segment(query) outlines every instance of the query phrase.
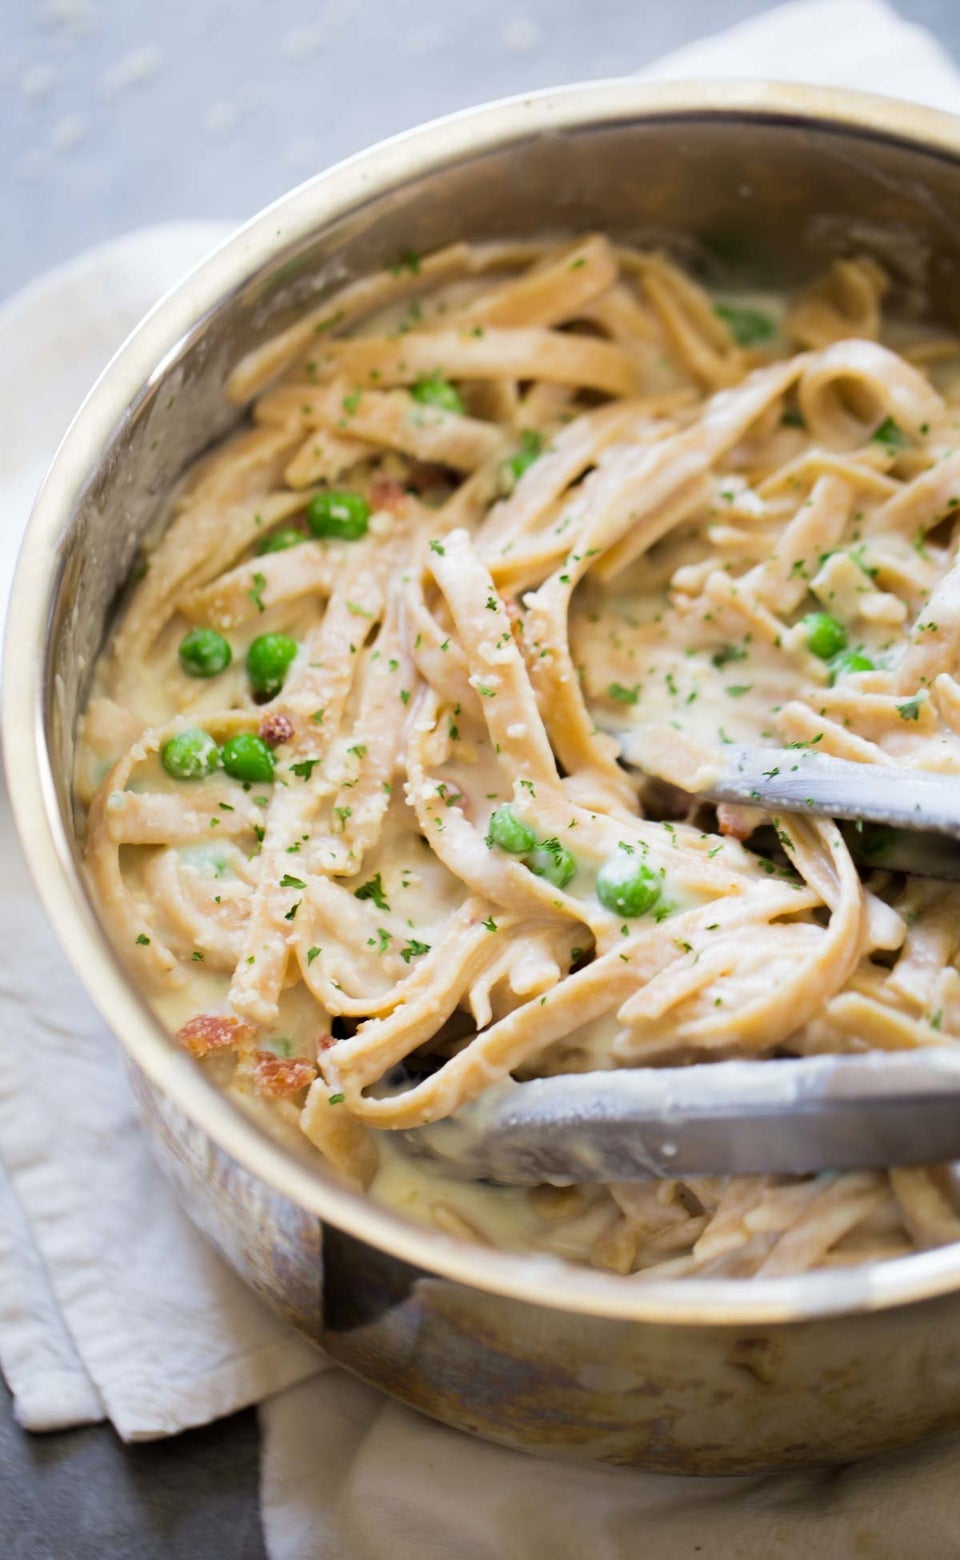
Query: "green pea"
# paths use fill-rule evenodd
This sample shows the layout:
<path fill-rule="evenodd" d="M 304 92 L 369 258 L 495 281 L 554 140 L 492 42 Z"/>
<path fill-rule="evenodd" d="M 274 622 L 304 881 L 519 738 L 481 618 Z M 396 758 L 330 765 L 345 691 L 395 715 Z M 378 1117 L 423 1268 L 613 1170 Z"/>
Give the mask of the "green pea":
<path fill-rule="evenodd" d="M 255 693 L 268 699 L 276 696 L 282 688 L 289 668 L 297 653 L 298 647 L 297 642 L 288 636 L 280 633 L 269 633 L 255 638 L 251 643 L 247 652 L 246 665 L 250 683 Z"/>
<path fill-rule="evenodd" d="M 825 661 L 831 660 L 847 648 L 847 633 L 842 623 L 830 614 L 822 612 L 815 612 L 806 615 L 802 620 L 807 646 L 814 655 Z"/>
<path fill-rule="evenodd" d="M 831 684 L 835 683 L 838 677 L 860 672 L 871 671 L 875 669 L 875 663 L 861 651 L 844 651 L 830 659 Z"/>
<path fill-rule="evenodd" d="M 541 877 L 559 889 L 565 888 L 576 874 L 577 864 L 573 854 L 555 838 L 542 841 L 530 852 L 526 864 L 534 874 Z"/>
<path fill-rule="evenodd" d="M 331 537 L 343 540 L 358 540 L 366 534 L 371 511 L 368 503 L 362 495 L 350 490 L 327 489 L 316 494 L 312 497 L 307 508 L 307 519 L 311 531 L 315 537 Z"/>
<path fill-rule="evenodd" d="M 209 678 L 218 675 L 230 665 L 232 653 L 229 643 L 220 633 L 208 628 L 195 628 L 187 633 L 180 642 L 178 654 L 181 666 L 188 675 L 199 678 Z"/>
<path fill-rule="evenodd" d="M 512 806 L 503 803 L 493 811 L 490 818 L 486 843 L 489 849 L 495 845 L 512 854 L 522 855 L 532 850 L 536 844 L 536 836 L 532 830 L 517 817 Z"/>
<path fill-rule="evenodd" d="M 268 783 L 274 780 L 274 756 L 268 744 L 255 733 L 236 733 L 224 743 L 221 756 L 224 770 L 233 778 L 251 783 Z"/>
<path fill-rule="evenodd" d="M 505 468 L 514 485 L 532 464 L 537 460 L 542 452 L 543 438 L 536 430 L 523 430 L 520 435 L 520 446 L 516 453 L 505 462 Z"/>
<path fill-rule="evenodd" d="M 661 880 L 648 866 L 634 856 L 622 851 L 602 865 L 597 875 L 596 884 L 597 896 L 604 907 L 622 917 L 631 918 L 641 916 L 651 909 L 661 895 Z"/>
<path fill-rule="evenodd" d="M 261 556 L 281 551 L 300 544 L 306 540 L 302 532 L 293 527 L 283 527 L 262 538 L 255 549 L 257 555 Z"/>
<path fill-rule="evenodd" d="M 410 392 L 414 399 L 423 404 L 430 405 L 449 412 L 461 415 L 466 411 L 460 395 L 454 386 L 437 372 L 430 375 L 422 377 L 415 382 Z"/>
<path fill-rule="evenodd" d="M 195 728 L 189 728 L 175 734 L 163 745 L 160 755 L 163 767 L 170 776 L 179 780 L 199 780 L 213 773 L 219 766 L 221 759 L 220 750 L 212 737 L 205 731 Z"/>

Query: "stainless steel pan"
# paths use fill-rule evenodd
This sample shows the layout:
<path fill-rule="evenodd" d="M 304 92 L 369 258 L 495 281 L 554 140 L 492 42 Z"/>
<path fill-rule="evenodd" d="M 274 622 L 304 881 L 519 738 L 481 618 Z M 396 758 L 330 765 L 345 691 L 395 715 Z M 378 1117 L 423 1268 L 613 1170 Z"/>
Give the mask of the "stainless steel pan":
<path fill-rule="evenodd" d="M 729 1472 L 850 1459 L 960 1425 L 960 1246 L 879 1265 L 761 1281 L 640 1281 L 479 1248 L 415 1226 L 336 1185 L 314 1163 L 281 1147 L 209 1085 L 188 1057 L 175 1051 L 120 967 L 90 905 L 79 870 L 78 827 L 70 787 L 75 722 L 117 597 L 168 488 L 189 460 L 234 422 L 221 388 L 236 357 L 342 281 L 400 253 L 454 240 L 602 227 L 631 238 L 662 240 L 727 283 L 797 284 L 835 254 L 870 249 L 896 277 L 900 307 L 925 309 L 954 329 L 960 309 L 960 120 L 878 99 L 768 84 L 646 86 L 626 81 L 563 89 L 476 110 L 391 141 L 302 186 L 245 227 L 150 314 L 107 369 L 66 436 L 36 506 L 20 562 L 9 621 L 3 728 L 15 814 L 38 887 L 66 951 L 128 1055 L 146 1125 L 189 1211 L 245 1277 L 339 1361 L 408 1402 L 454 1425 L 517 1447 L 680 1472 Z"/>

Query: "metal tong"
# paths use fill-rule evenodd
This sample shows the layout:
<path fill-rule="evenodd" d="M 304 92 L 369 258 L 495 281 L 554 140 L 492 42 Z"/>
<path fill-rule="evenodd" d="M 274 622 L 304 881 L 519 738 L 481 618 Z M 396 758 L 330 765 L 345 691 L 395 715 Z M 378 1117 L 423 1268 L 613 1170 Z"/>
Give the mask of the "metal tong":
<path fill-rule="evenodd" d="M 855 853 L 867 856 L 871 864 L 924 876 L 960 880 L 960 777 L 919 769 L 848 761 L 808 748 L 768 748 L 730 744 L 721 750 L 717 767 L 696 794 L 710 801 L 746 804 L 774 812 L 791 812 L 885 826 L 887 832 L 882 839 L 865 837 L 861 847 L 851 838 Z M 620 742 L 622 762 L 656 775 L 640 728 L 621 727 L 600 717 L 598 724 Z"/>
<path fill-rule="evenodd" d="M 405 1134 L 412 1148 L 465 1175 L 509 1184 L 603 1182 L 700 1174 L 791 1173 L 935 1162 L 960 1158 L 960 1045 L 906 1052 L 756 1061 L 723 1061 L 680 1068 L 628 1070 L 558 1076 L 521 1084 L 509 1080 L 454 1117 Z M 701 793 L 705 798 L 878 824 L 909 832 L 905 840 L 885 839 L 876 863 L 935 877 L 960 878 L 960 778 L 926 771 L 845 761 L 807 749 L 768 749 L 730 745 Z M 620 740 L 622 760 L 649 768 L 641 732 L 603 723 Z"/>
<path fill-rule="evenodd" d="M 524 1083 L 504 1082 L 452 1117 L 403 1134 L 416 1154 L 439 1160 L 453 1173 L 509 1184 L 570 1184 L 710 1174 L 772 1173 L 803 1174 L 819 1171 L 934 1162 L 960 1158 L 960 1045 L 919 1051 L 756 1061 L 736 1060 L 671 1068 L 560 1075 Z"/>

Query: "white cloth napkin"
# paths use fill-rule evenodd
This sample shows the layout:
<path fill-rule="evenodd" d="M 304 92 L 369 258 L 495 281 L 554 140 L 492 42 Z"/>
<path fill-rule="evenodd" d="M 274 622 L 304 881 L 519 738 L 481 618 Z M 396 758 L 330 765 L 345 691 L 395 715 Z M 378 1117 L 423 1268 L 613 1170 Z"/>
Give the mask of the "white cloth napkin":
<path fill-rule="evenodd" d="M 885 0 L 793 0 L 786 4 L 673 52 L 637 73 L 643 79 L 760 78 L 853 88 L 897 97 L 952 112 L 960 110 L 960 72 L 929 32 L 904 20 Z"/>
<path fill-rule="evenodd" d="M 682 1480 L 549 1463 L 488 1446 L 436 1426 L 334 1369 L 266 1312 L 195 1234 L 145 1154 L 118 1053 L 57 950 L 27 883 L 0 791 L 0 1015 L 5 1039 L 0 1054 L 0 1280 L 0 1361 L 23 1425 L 43 1430 L 108 1416 L 126 1439 L 176 1432 L 262 1398 L 264 1529 L 270 1560 L 541 1560 L 629 1560 L 641 1552 L 651 1560 L 810 1560 L 845 1560 L 859 1554 L 878 1560 L 954 1560 L 960 1550 L 960 1495 L 950 1474 L 959 1447 L 952 1441 L 835 1473 L 729 1480 Z M 0 427 L 0 615 L 21 524 L 47 459 L 83 391 L 134 320 L 222 231 L 215 224 L 178 224 L 150 230 L 102 247 L 38 282 L 0 310 Z M 877 0 L 799 0 L 670 56 L 644 72 L 648 77 L 763 76 L 859 86 L 949 108 L 960 102 L 960 77 L 932 39 Z"/>

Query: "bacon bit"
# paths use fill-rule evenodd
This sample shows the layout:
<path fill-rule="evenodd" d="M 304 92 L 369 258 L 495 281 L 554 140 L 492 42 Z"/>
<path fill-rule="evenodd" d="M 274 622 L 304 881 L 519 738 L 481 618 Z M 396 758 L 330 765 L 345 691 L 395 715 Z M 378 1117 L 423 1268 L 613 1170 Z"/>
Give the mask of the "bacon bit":
<path fill-rule="evenodd" d="M 447 468 L 439 464 L 424 462 L 413 462 L 407 478 L 408 486 L 414 489 L 421 497 L 435 489 L 449 486 L 449 474 Z"/>
<path fill-rule="evenodd" d="M 515 597 L 499 593 L 514 639 L 518 644 L 522 644 L 522 613 Z"/>
<path fill-rule="evenodd" d="M 369 500 L 373 510 L 386 510 L 396 515 L 402 512 L 407 500 L 407 494 L 402 484 L 394 478 L 375 477 L 369 485 Z"/>
<path fill-rule="evenodd" d="M 283 1058 L 271 1052 L 262 1050 L 255 1053 L 253 1072 L 254 1083 L 257 1090 L 263 1096 L 274 1099 L 286 1098 L 297 1093 L 313 1082 L 317 1072 L 316 1065 L 303 1058 Z"/>
<path fill-rule="evenodd" d="M 294 734 L 295 729 L 292 720 L 286 715 L 276 711 L 264 718 L 259 727 L 259 735 L 261 739 L 272 747 L 290 741 Z"/>
<path fill-rule="evenodd" d="M 327 1050 L 334 1046 L 339 1042 L 330 1034 L 321 1034 L 316 1041 L 318 1052 Z"/>
<path fill-rule="evenodd" d="M 195 1057 L 202 1058 L 212 1051 L 232 1045 L 242 1045 L 251 1039 L 254 1033 L 252 1024 L 234 1016 L 213 1014 L 198 1014 L 184 1025 L 176 1034 L 175 1040 Z"/>
<path fill-rule="evenodd" d="M 764 820 L 766 816 L 762 809 L 735 803 L 719 803 L 717 807 L 717 815 L 720 834 L 742 841 L 749 839 Z"/>

